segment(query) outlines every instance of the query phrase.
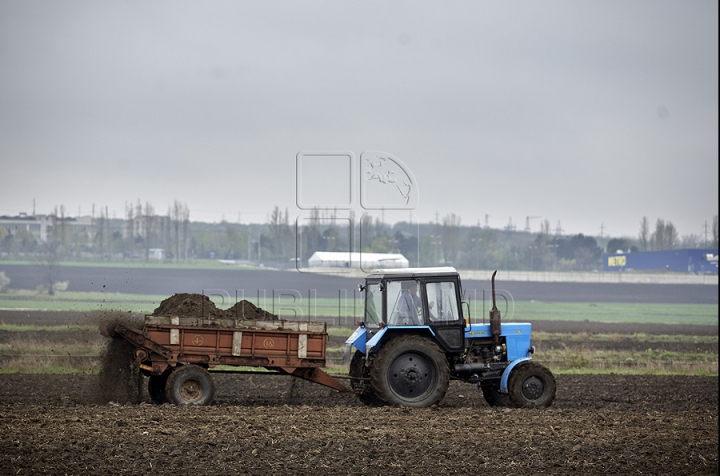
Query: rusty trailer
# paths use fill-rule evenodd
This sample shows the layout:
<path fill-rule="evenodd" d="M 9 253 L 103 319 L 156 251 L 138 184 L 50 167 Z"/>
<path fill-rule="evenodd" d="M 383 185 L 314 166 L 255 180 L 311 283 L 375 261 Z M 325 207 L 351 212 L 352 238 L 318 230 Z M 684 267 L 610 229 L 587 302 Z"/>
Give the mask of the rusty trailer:
<path fill-rule="evenodd" d="M 328 336 L 325 323 L 278 320 L 272 321 L 255 321 L 228 319 L 206 319 L 185 317 L 146 315 L 144 328 L 140 330 L 118 323 L 113 330 L 114 336 L 126 339 L 134 348 L 133 355 L 134 363 L 144 375 L 149 376 L 148 391 L 153 401 L 160 403 L 167 401 L 178 404 L 209 404 L 214 396 L 215 386 L 209 370 L 218 371 L 217 366 L 264 368 L 271 372 L 289 375 L 318 383 L 341 393 L 351 392 L 348 388 L 323 370 L 326 364 L 326 347 Z"/>

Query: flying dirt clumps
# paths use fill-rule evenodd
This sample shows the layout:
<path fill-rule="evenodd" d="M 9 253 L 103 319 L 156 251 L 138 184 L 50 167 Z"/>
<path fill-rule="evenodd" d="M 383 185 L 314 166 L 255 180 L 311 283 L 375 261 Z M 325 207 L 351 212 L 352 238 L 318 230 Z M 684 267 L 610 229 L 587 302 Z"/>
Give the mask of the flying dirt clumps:
<path fill-rule="evenodd" d="M 180 293 L 172 296 L 162 301 L 159 307 L 154 310 L 153 315 L 218 319 L 270 320 L 276 320 L 277 316 L 258 307 L 246 300 L 242 300 L 227 310 L 218 309 L 208 296 L 200 294 Z"/>

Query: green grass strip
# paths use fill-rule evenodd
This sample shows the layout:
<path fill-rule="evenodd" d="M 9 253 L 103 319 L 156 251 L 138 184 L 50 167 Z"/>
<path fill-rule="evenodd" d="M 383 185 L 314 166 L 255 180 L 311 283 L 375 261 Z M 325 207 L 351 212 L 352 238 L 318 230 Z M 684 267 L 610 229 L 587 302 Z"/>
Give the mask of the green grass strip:
<path fill-rule="evenodd" d="M 552 303 L 533 301 L 516 301 L 507 307 L 500 306 L 504 322 L 530 322 L 539 320 L 580 321 L 612 323 L 709 325 L 718 326 L 718 305 L 709 304 L 603 303 Z M 64 311 L 103 311 L 112 310 L 150 313 L 168 296 L 132 294 L 63 292 L 52 295 L 13 291 L 0 294 L 0 309 Z M 325 319 L 332 324 L 348 325 L 362 317 L 362 301 L 350 299 L 342 300 L 326 298 L 312 300 L 304 299 L 294 303 L 288 303 L 279 299 L 275 301 L 252 299 L 248 300 L 268 311 L 286 317 L 306 320 Z M 481 301 L 470 301 L 470 309 L 473 322 L 487 321 L 488 304 Z M 211 297 L 218 307 L 226 309 L 234 305 L 234 298 L 229 302 L 223 302 L 217 297 Z"/>

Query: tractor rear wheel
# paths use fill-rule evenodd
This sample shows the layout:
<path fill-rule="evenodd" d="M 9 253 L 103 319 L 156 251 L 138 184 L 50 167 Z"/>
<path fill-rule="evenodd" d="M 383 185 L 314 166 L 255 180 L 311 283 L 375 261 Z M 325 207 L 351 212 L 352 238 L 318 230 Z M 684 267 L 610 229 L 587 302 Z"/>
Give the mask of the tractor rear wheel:
<path fill-rule="evenodd" d="M 508 380 L 508 392 L 512 403 L 518 407 L 548 407 L 553 403 L 556 393 L 556 382 L 554 377 L 550 371 L 545 367 L 534 362 L 527 362 L 520 365 L 513 370 Z"/>
<path fill-rule="evenodd" d="M 194 405 L 206 405 L 211 403 L 213 399 L 215 390 L 214 383 L 212 377 L 206 369 L 192 364 L 181 366 L 172 371 L 167 380 L 165 391 L 168 401 L 173 404 Z"/>
<path fill-rule="evenodd" d="M 509 395 L 501 393 L 499 387 L 499 382 L 495 382 L 491 385 L 481 387 L 483 395 L 486 401 L 491 407 L 498 406 L 511 406 L 511 401 Z"/>
<path fill-rule="evenodd" d="M 425 338 L 414 335 L 407 335 L 398 337 L 385 344 L 379 351 L 370 371 L 371 383 L 378 397 L 387 404 L 423 408 L 437 403 L 442 400 L 449 386 L 449 367 L 444 354 L 436 344 Z"/>
<path fill-rule="evenodd" d="M 365 355 L 357 349 L 351 360 L 349 370 L 351 387 L 355 391 L 358 398 L 363 404 L 370 406 L 377 406 L 383 403 L 376 395 L 368 379 L 371 374 L 365 364 Z"/>

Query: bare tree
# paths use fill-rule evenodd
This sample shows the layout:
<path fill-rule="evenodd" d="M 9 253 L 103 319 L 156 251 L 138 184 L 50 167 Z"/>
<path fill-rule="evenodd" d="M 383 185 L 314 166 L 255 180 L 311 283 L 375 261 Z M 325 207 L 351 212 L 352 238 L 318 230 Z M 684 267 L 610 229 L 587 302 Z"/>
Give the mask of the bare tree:
<path fill-rule="evenodd" d="M 183 211 L 183 205 L 176 199 L 173 204 L 172 211 L 172 223 L 174 234 L 175 254 L 176 262 L 179 262 L 180 256 L 180 224 L 182 219 Z"/>
<path fill-rule="evenodd" d="M 665 249 L 674 249 L 677 245 L 679 238 L 677 230 L 672 222 L 668 221 L 665 226 L 665 230 L 664 234 L 665 238 Z"/>
<path fill-rule="evenodd" d="M 183 257 L 184 261 L 187 261 L 187 247 L 188 243 L 189 221 L 190 212 L 187 204 L 183 204 L 181 213 L 182 219 L 182 228 L 183 232 L 182 237 L 182 247 Z"/>
<path fill-rule="evenodd" d="M 644 216 L 642 219 L 640 224 L 639 241 L 641 251 L 649 251 L 649 241 L 650 237 L 649 224 L 647 217 Z"/>
<path fill-rule="evenodd" d="M 459 246 L 459 235 L 461 218 L 454 214 L 449 214 L 444 217 L 442 222 L 443 244 L 443 248 L 446 265 L 454 262 L 456 258 Z"/>
<path fill-rule="evenodd" d="M 58 280 L 60 261 L 60 256 L 62 247 L 58 240 L 50 239 L 44 244 L 40 259 L 41 263 L 44 269 L 44 278 L 48 285 L 48 294 L 53 296 L 54 292 L 53 286 Z"/>
<path fill-rule="evenodd" d="M 287 208 L 284 214 L 280 211 L 279 207 L 275 206 L 270 218 L 269 227 L 271 241 L 271 245 L 275 253 L 280 255 L 283 258 L 287 258 L 290 253 L 292 234 L 289 224 L 289 214 Z M 335 221 L 331 219 L 333 223 Z"/>
<path fill-rule="evenodd" d="M 126 204 L 126 219 L 125 217 L 126 223 L 125 225 L 126 229 L 126 233 L 128 237 L 132 240 L 134 239 L 136 234 L 135 231 L 135 223 L 134 206 Z"/>
<path fill-rule="evenodd" d="M 665 221 L 659 218 L 656 220 L 655 230 L 652 235 L 651 240 L 653 244 L 653 249 L 656 251 L 664 249 L 665 243 Z"/>
<path fill-rule="evenodd" d="M 678 242 L 678 233 L 674 225 L 670 221 L 666 222 L 658 217 L 656 223 L 655 230 L 652 235 L 651 242 L 652 240 L 654 250 L 666 250 L 675 248 Z"/>
<path fill-rule="evenodd" d="M 540 234 L 545 237 L 549 237 L 550 233 L 550 225 L 551 227 L 549 220 L 546 219 L 541 223 L 541 227 Z"/>
<path fill-rule="evenodd" d="M 154 207 L 149 203 L 151 202 L 146 202 L 143 219 L 143 227 L 144 225 L 143 235 L 145 251 L 145 259 L 147 263 L 149 260 L 149 250 L 152 246 L 152 242 L 154 223 Z"/>
<path fill-rule="evenodd" d="M 712 225 L 712 247 L 717 249 L 718 245 L 718 215 L 713 216 Z"/>
<path fill-rule="evenodd" d="M 95 222 L 95 243 L 98 245 L 97 250 L 101 258 L 104 256 L 104 248 L 105 236 L 104 238 L 105 230 L 105 217 L 101 208 L 99 216 Z"/>
<path fill-rule="evenodd" d="M 172 214 L 172 210 L 170 206 L 168 206 L 167 213 L 163 220 L 163 228 L 164 230 L 163 235 L 163 239 L 164 247 L 169 253 L 173 252 Z"/>
<path fill-rule="evenodd" d="M 702 240 L 700 234 L 691 234 L 687 235 L 684 235 L 681 240 L 681 244 L 682 248 L 698 248 Z"/>

